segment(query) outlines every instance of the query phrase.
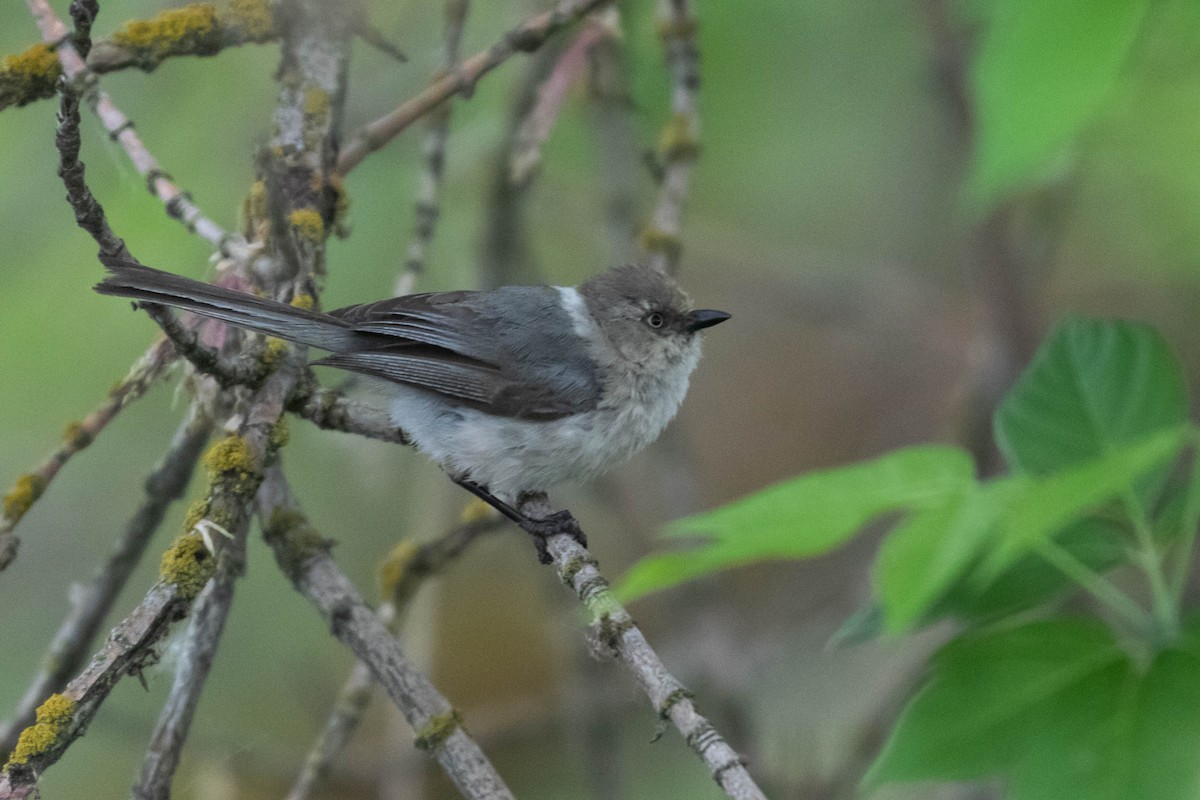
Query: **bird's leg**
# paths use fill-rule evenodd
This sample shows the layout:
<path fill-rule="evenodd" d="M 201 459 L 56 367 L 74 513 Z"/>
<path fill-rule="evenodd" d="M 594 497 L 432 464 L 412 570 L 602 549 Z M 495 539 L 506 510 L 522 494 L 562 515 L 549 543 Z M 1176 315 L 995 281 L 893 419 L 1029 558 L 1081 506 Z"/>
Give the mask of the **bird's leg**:
<path fill-rule="evenodd" d="M 508 503 L 497 497 L 485 487 L 472 481 L 451 477 L 454 482 L 492 507 L 534 537 L 534 541 L 539 563 L 550 564 L 552 559 L 547 549 L 546 541 L 549 537 L 560 534 L 567 534 L 586 548 L 587 539 L 579 525 L 569 511 L 563 510 L 544 518 L 533 518 L 521 512 Z"/>

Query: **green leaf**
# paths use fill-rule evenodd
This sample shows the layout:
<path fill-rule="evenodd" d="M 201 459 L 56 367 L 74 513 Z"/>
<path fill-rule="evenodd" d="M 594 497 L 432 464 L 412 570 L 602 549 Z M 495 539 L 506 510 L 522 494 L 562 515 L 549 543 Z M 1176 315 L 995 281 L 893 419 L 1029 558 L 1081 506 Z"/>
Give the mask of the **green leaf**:
<path fill-rule="evenodd" d="M 908 628 L 921 619 L 978 557 L 1001 516 L 1007 512 L 1014 497 L 1022 496 L 1026 490 L 1027 478 L 1019 477 L 992 482 L 979 488 L 971 486 L 941 505 L 913 514 L 885 539 L 874 567 L 875 588 L 884 610 L 884 627 L 887 632 L 896 633 Z"/>
<path fill-rule="evenodd" d="M 1193 800 L 1200 792 L 1200 723 L 1200 654 L 1192 641 L 1157 654 L 1147 669 L 1137 667 L 1117 646 L 1111 635 L 1094 621 L 1058 619 L 1002 631 L 966 635 L 950 643 L 934 657 L 931 677 L 903 712 L 867 779 L 875 784 L 889 781 L 966 780 L 997 776 L 1007 778 L 1011 800 L 1060 800 L 1067 797 L 1094 800 Z"/>
<path fill-rule="evenodd" d="M 929 679 L 903 711 L 866 780 L 874 785 L 891 781 L 938 780 L 966 780 L 1000 773 L 1021 757 L 1030 718 L 1067 689 L 1124 662 L 1124 657 L 1107 629 L 1097 621 L 1085 619 L 1059 619 L 998 631 L 962 635 L 934 655 Z"/>
<path fill-rule="evenodd" d="M 1136 323 L 1075 318 L 1062 322 L 1040 347 L 1031 364 L 1002 403 L 995 416 L 996 438 L 1011 468 L 1040 476 L 1104 456 L 1112 447 L 1127 444 L 1156 431 L 1185 422 L 1187 406 L 1182 373 L 1166 342 L 1150 327 Z"/>
<path fill-rule="evenodd" d="M 1189 430 L 1183 425 L 1173 429 L 1162 431 L 1134 444 L 1118 448 L 1109 448 L 1107 454 L 1092 462 L 1024 483 L 1020 496 L 1010 496 L 1008 510 L 981 574 L 989 583 L 1021 556 L 1038 547 L 1106 501 L 1133 489 L 1140 477 L 1170 462 L 1182 446 Z"/>
<path fill-rule="evenodd" d="M 887 512 L 925 508 L 941 504 L 947 496 L 960 494 L 974 482 L 974 467 L 969 457 L 959 449 L 941 446 L 920 446 L 897 451 L 869 462 L 806 475 L 776 485 L 705 514 L 679 520 L 668 527 L 668 534 L 675 538 L 701 539 L 700 545 L 691 549 L 651 556 L 637 563 L 624 578 L 617 592 L 628 600 L 715 571 L 763 560 L 805 557 L 827 552 L 850 538 L 871 520 Z"/>
<path fill-rule="evenodd" d="M 927 624 L 943 617 L 951 616 L 978 624 L 1042 604 L 1075 587 L 1072 580 L 1038 554 L 1029 554 L 1018 559 L 986 585 L 980 586 L 976 576 L 969 574 L 945 592 L 944 597 L 922 622 Z M 1124 561 L 1128 553 L 1128 533 L 1120 524 L 1108 518 L 1091 516 L 1069 525 L 1053 539 L 1056 545 L 1090 570 L 1102 573 Z"/>
<path fill-rule="evenodd" d="M 976 206 L 986 207 L 1044 171 L 1101 108 L 1113 90 L 1141 24 L 1148 0 L 1000 0 L 996 4 L 971 76 L 977 131 L 977 145 L 967 186 L 968 196 Z"/>

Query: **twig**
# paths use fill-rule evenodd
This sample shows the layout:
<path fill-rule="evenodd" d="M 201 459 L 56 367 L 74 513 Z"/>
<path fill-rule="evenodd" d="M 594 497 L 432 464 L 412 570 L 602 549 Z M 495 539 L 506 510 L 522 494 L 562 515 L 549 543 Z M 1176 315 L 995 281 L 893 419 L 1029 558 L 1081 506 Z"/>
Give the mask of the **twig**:
<path fill-rule="evenodd" d="M 311 422 L 319 428 L 355 434 L 377 440 L 402 444 L 410 444 L 405 432 L 397 427 L 385 409 L 356 402 L 347 398 L 335 390 L 317 387 L 298 391 L 288 402 L 288 410 Z"/>
<path fill-rule="evenodd" d="M 677 270 L 681 250 L 680 235 L 683 208 L 689 185 L 692 166 L 699 154 L 699 120 L 696 108 L 696 100 L 700 86 L 699 57 L 696 41 L 696 22 L 689 0 L 659 0 L 659 25 L 666 53 L 666 61 L 672 76 L 671 116 L 660 137 L 658 153 L 662 170 L 662 179 L 657 201 L 649 222 L 639 235 L 639 244 L 646 253 L 648 263 L 659 270 L 673 273 Z"/>
<path fill-rule="evenodd" d="M 691 694 L 669 673 L 628 612 L 616 599 L 587 549 L 568 534 L 557 534 L 547 538 L 546 545 L 554 566 L 564 584 L 574 591 L 591 615 L 593 632 L 599 644 L 623 660 L 660 716 L 670 720 L 705 764 L 713 778 L 730 798 L 737 800 L 765 800 L 765 796 L 746 770 L 743 759 L 725 741 L 708 720 L 696 710 Z M 520 510 L 534 520 L 550 517 L 551 509 L 544 494 L 527 497 Z"/>
<path fill-rule="evenodd" d="M 516 132 L 514 145 L 508 156 L 508 177 L 513 184 L 520 186 L 531 180 L 541 163 L 542 149 L 559 117 L 566 100 L 569 89 L 586 73 L 589 55 L 598 42 L 616 33 L 593 17 L 583 24 L 575 37 L 558 58 L 552 70 L 538 88 L 536 101 Z"/>
<path fill-rule="evenodd" d="M 467 520 L 436 540 L 418 545 L 408 539 L 398 544 L 380 568 L 381 593 L 385 595 L 376 614 L 392 634 L 397 633 L 412 597 L 425 580 L 439 572 L 460 555 L 482 534 L 501 528 L 505 524 L 502 518 L 489 514 L 484 517 Z M 342 751 L 356 730 L 371 699 L 371 690 L 375 682 L 369 668 L 360 661 L 356 663 L 345 681 L 326 723 L 309 752 L 304 767 L 288 795 L 286 800 L 306 800 L 325 777 L 333 761 Z"/>
<path fill-rule="evenodd" d="M 99 74 L 129 67 L 133 67 L 149 72 L 169 58 L 184 56 L 211 57 L 228 48 L 250 43 L 264 43 L 278 38 L 278 28 L 270 3 L 231 2 L 219 4 L 197 4 L 164 10 L 150 20 L 129 20 L 122 24 L 110 39 L 99 41 L 90 55 L 86 54 L 88 66 Z"/>
<path fill-rule="evenodd" d="M 14 487 L 4 495 L 0 520 L 0 571 L 4 570 L 17 554 L 18 540 L 13 531 L 21 519 L 42 495 L 65 464 L 76 454 L 87 447 L 106 427 L 126 405 L 141 397 L 164 373 L 174 359 L 174 350 L 166 340 L 159 340 L 132 366 L 126 377 L 111 390 L 107 402 L 87 415 L 82 421 L 68 425 L 61 444 L 44 462 L 31 472 L 20 477 Z"/>
<path fill-rule="evenodd" d="M 134 800 L 166 800 L 170 795 L 171 785 L 201 693 L 208 677 L 233 599 L 236 581 L 243 575 L 245 566 L 246 526 L 240 526 L 218 552 L 215 574 L 195 603 L 182 650 L 177 659 L 174 682 L 162 711 L 143 760 L 140 776 L 132 791 Z"/>
<path fill-rule="evenodd" d="M 417 120 L 454 95 L 470 93 L 479 79 L 518 52 L 531 52 L 538 49 L 551 35 L 611 0 L 561 0 L 553 9 L 529 18 L 507 33 L 501 40 L 485 50 L 470 57 L 451 73 L 436 79 L 422 92 L 379 119 L 367 125 L 348 139 L 337 160 L 336 173 L 346 175 L 370 153 L 380 148 Z"/>
<path fill-rule="evenodd" d="M 384 623 L 373 613 L 327 552 L 330 544 L 313 530 L 295 504 L 279 470 L 272 470 L 258 493 L 258 511 L 266 538 L 280 565 L 298 591 L 317 607 L 336 638 L 349 647 L 358 659 L 367 665 L 417 734 L 416 745 L 431 752 L 465 798 L 511 799 L 512 795 L 474 740 L 465 731 L 458 713 L 421 672 L 414 668 Z"/>
<path fill-rule="evenodd" d="M 197 234 L 223 253 L 240 260 L 249 259 L 251 252 L 241 236 L 226 232 L 195 205 L 189 194 L 178 188 L 146 148 L 134 130 L 132 122 L 114 105 L 106 93 L 93 86 L 86 93 L 87 101 L 111 138 L 119 143 L 130 159 L 138 173 L 146 179 L 149 191 L 163 203 L 169 216 L 181 222 L 189 231 Z M 56 47 L 64 77 L 70 84 L 94 82 L 94 76 L 81 58 L 65 25 L 56 15 L 46 0 L 26 0 L 45 43 Z"/>
<path fill-rule="evenodd" d="M 99 245 L 99 259 L 106 264 L 137 263 L 127 249 L 123 240 L 114 233 L 106 219 L 104 211 L 86 183 L 84 165 L 79 160 L 80 140 L 78 96 L 69 85 L 63 85 L 56 132 L 56 145 L 60 155 L 59 175 L 67 191 L 67 199 L 74 211 L 77 224 L 90 234 Z M 242 383 L 251 384 L 260 381 L 264 372 L 261 364 L 253 363 L 226 362 L 219 354 L 203 345 L 194 331 L 180 324 L 169 308 L 144 302 L 140 304 L 174 344 L 176 350 L 200 370 L 215 377 L 225 386 Z"/>
<path fill-rule="evenodd" d="M 211 573 L 211 559 L 204 548 L 184 537 L 164 554 L 164 575 L 132 612 L 112 630 L 107 641 L 85 669 L 60 692 L 49 697 L 37 710 L 37 722 L 23 731 L 16 747 L 0 775 L 0 800 L 22 795 L 17 793 L 33 784 L 44 770 L 58 760 L 70 744 L 81 735 L 118 681 L 127 674 L 135 674 L 156 661 L 158 656 L 155 646 L 173 624 L 184 617 L 193 600 Z"/>
<path fill-rule="evenodd" d="M 393 294 L 400 296 L 412 293 L 416 281 L 425 269 L 429 250 L 435 231 L 440 212 L 440 193 L 445 167 L 445 151 L 450 128 L 451 104 L 447 103 L 430 116 L 429 130 L 423 147 L 424 170 L 420 178 L 414 207 L 415 227 L 409 245 L 403 270 L 397 278 Z M 461 41 L 469 6 L 469 0 L 445 0 L 445 29 L 442 74 L 449 74 L 458 62 Z"/>
<path fill-rule="evenodd" d="M 0 728 L 0 755 L 10 753 L 15 746 L 18 733 L 33 723 L 35 710 L 48 696 L 62 689 L 72 675 L 82 667 L 86 651 L 161 522 L 169 505 L 182 495 L 211 429 L 211 422 L 194 407 L 173 438 L 170 449 L 145 482 L 146 495 L 141 505 L 128 523 L 125 533 L 116 543 L 106 562 L 86 588 L 73 595 L 71 611 L 60 627 L 42 661 L 42 668 L 21 699 L 13 715 Z"/>
<path fill-rule="evenodd" d="M 286 800 L 307 800 L 325 779 L 333 762 L 344 749 L 357 729 L 363 714 L 369 705 L 375 681 L 369 668 L 359 660 L 354 665 L 338 694 L 334 707 L 320 733 L 310 749 L 301 772 L 287 795 Z"/>

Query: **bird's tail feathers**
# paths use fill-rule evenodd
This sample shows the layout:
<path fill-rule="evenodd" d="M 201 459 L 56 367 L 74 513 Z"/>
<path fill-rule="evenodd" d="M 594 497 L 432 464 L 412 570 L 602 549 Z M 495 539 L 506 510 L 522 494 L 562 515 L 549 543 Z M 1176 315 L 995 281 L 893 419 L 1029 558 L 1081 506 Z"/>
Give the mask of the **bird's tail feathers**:
<path fill-rule="evenodd" d="M 126 297 L 145 302 L 175 307 L 247 329 L 331 351 L 339 351 L 349 347 L 356 337 L 345 322 L 325 314 L 205 283 L 131 262 L 120 262 L 107 265 L 109 275 L 93 288 L 101 294 Z"/>

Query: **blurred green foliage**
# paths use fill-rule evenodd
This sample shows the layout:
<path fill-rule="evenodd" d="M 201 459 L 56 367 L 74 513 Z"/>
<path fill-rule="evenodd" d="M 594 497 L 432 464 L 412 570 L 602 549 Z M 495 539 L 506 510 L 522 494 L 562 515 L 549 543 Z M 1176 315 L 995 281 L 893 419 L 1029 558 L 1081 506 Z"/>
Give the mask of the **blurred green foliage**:
<path fill-rule="evenodd" d="M 966 455 L 955 448 L 907 448 L 870 462 L 800 477 L 713 511 L 679 521 L 670 529 L 676 538 L 698 539 L 697 548 L 648 557 L 633 567 L 622 587 L 627 598 L 761 559 L 803 558 L 821 553 L 857 534 L 866 522 L 892 510 L 908 512 L 881 545 L 874 567 L 876 610 L 854 616 L 840 638 L 859 640 L 876 632 L 903 633 L 978 605 L 977 596 L 1002 577 L 1010 581 L 1010 607 L 979 622 L 973 621 L 934 657 L 923 687 L 908 705 L 869 776 L 869 781 L 960 780 L 1004 776 L 1015 800 L 1070 797 L 1142 800 L 1195 796 L 1200 770 L 1186 757 L 1164 769 L 1163 749 L 1186 751 L 1200 743 L 1200 726 L 1173 727 L 1180 702 L 1193 709 L 1200 670 L 1200 640 L 1183 627 L 1180 588 L 1191 566 L 1200 513 L 1200 459 L 1184 481 L 1163 485 L 1163 477 L 1185 443 L 1200 453 L 1200 430 L 1187 424 L 1181 369 L 1156 331 L 1145 326 L 1076 318 L 1057 327 L 996 413 L 996 425 L 1012 475 L 977 484 Z M 1049 603 L 1075 588 L 1093 594 L 1116 633 L 1097 621 L 1065 617 L 1026 625 L 1013 613 L 1041 603 L 1040 616 L 1057 613 Z M 1126 560 L 1144 569 L 1152 607 L 1145 611 L 1100 573 Z M 1091 540 L 1114 505 L 1125 533 L 1125 559 L 1094 560 Z M 1058 584 L 1024 580 L 1031 553 L 1063 574 Z M 1170 519 L 1170 561 L 1153 533 L 1162 520 Z M 1181 515 L 1149 511 L 1183 507 Z"/>

